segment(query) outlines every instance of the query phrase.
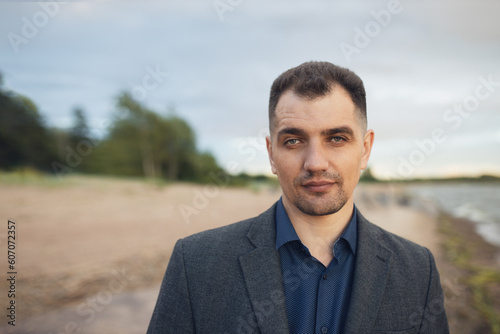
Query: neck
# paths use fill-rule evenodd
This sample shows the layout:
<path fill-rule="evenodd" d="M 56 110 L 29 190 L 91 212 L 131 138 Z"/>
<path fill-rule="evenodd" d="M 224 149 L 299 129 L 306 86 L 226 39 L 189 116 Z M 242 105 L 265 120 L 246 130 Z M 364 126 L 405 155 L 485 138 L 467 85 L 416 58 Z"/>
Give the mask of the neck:
<path fill-rule="evenodd" d="M 347 226 L 352 217 L 353 209 L 353 201 L 351 197 L 339 211 L 331 215 L 319 216 L 314 216 L 308 215 L 299 210 L 296 206 L 289 202 L 287 198 L 283 195 L 283 204 L 293 226 L 302 243 L 308 248 L 312 256 L 313 256 L 326 266 L 330 263 L 333 258 L 333 248 L 334 244 L 342 234 Z"/>

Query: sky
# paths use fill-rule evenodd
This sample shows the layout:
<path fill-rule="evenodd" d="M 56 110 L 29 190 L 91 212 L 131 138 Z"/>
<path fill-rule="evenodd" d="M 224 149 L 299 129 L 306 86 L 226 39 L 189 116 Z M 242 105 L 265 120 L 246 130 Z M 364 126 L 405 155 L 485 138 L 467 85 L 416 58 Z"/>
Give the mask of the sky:
<path fill-rule="evenodd" d="M 62 128 L 71 126 L 74 107 L 84 109 L 94 135 L 104 138 L 120 92 L 127 91 L 151 109 L 166 115 L 172 108 L 195 129 L 199 148 L 213 153 L 221 165 L 230 172 L 270 173 L 264 137 L 268 134 L 267 107 L 271 82 L 285 70 L 311 60 L 327 61 L 351 69 L 363 79 L 367 94 L 368 126 L 375 131 L 375 142 L 369 164 L 376 176 L 383 178 L 442 177 L 462 175 L 500 174 L 500 22 L 497 18 L 500 8 L 499 1 L 427 0 L 354 1 L 242 0 L 194 0 L 189 2 L 158 1 L 0 2 L 0 68 L 6 88 L 30 97 L 37 105 L 48 125 Z"/>

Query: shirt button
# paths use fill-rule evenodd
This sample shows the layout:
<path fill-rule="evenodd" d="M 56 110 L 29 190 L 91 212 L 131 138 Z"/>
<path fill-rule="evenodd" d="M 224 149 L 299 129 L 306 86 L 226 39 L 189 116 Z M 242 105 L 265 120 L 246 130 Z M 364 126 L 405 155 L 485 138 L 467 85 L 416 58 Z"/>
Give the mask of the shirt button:
<path fill-rule="evenodd" d="M 327 273 L 326 275 L 325 273 L 322 278 L 324 279 L 322 280 L 326 280 L 328 277 Z M 325 328 L 327 327 L 322 327 Z M 324 333 L 326 333 L 325 331 Z"/>
<path fill-rule="evenodd" d="M 326 334 L 328 331 L 327 327 L 322 327 L 321 330 L 322 333 Z"/>

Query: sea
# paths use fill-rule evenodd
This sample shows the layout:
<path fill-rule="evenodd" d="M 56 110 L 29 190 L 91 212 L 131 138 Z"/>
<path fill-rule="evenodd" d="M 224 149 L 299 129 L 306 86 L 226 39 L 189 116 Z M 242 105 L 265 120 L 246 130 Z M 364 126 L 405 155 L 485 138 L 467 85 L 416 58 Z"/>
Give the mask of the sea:
<path fill-rule="evenodd" d="M 500 247 L 500 183 L 495 183 L 462 183 L 440 184 L 416 184 L 408 185 L 406 188 L 409 193 L 424 202 L 429 203 L 442 210 L 454 216 L 468 219 L 476 224 L 476 230 L 487 242 Z"/>

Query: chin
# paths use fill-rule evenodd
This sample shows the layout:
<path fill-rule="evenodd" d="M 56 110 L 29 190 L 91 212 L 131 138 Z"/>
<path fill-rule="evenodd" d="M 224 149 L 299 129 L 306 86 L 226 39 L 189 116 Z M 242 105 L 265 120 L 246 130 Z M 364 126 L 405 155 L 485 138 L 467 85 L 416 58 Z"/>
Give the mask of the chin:
<path fill-rule="evenodd" d="M 302 212 L 308 215 L 315 216 L 324 216 L 334 214 L 341 210 L 347 202 L 348 198 L 342 195 L 345 193 L 337 195 L 333 198 L 318 200 L 308 200 L 300 196 L 295 198 L 294 205 Z"/>

